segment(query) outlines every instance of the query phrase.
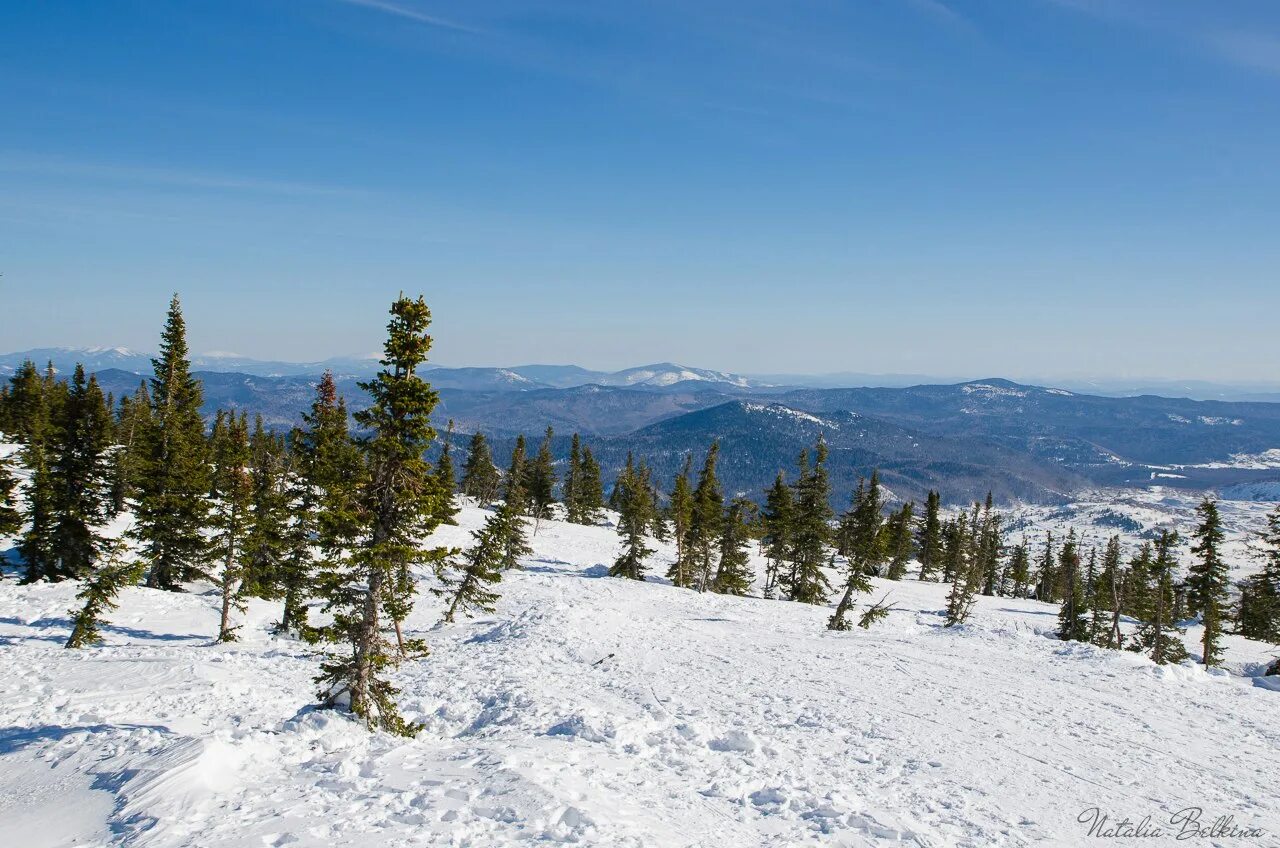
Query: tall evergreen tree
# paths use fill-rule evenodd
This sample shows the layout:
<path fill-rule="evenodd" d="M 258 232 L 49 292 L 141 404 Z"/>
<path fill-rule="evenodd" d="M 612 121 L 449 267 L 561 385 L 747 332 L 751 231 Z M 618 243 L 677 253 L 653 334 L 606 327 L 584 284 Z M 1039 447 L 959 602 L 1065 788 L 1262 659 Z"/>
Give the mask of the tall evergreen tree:
<path fill-rule="evenodd" d="M 869 592 L 871 588 L 870 577 L 878 574 L 885 557 L 887 536 L 884 532 L 882 511 L 883 501 L 880 490 L 878 472 L 873 471 L 870 481 L 860 481 L 850 510 L 841 522 L 839 551 L 847 560 L 847 571 L 845 591 L 834 613 L 828 623 L 828 630 L 845 630 L 850 627 L 845 618 L 852 606 L 854 595 Z"/>
<path fill-rule="evenodd" d="M 582 448 L 580 436 L 576 431 L 572 436 L 567 468 L 562 485 L 562 501 L 565 508 L 566 520 L 571 523 L 588 523 L 583 520 L 580 503 L 581 498 L 580 491 L 582 483 Z"/>
<path fill-rule="evenodd" d="M 457 486 L 457 481 L 451 451 L 454 423 L 451 418 L 447 424 L 446 435 L 441 444 L 441 451 L 435 466 L 435 474 L 437 485 L 443 494 L 441 501 L 441 511 L 437 518 L 440 524 L 457 525 L 456 517 L 458 510 L 454 496 Z"/>
<path fill-rule="evenodd" d="M 250 449 L 247 420 L 243 413 L 239 416 L 218 411 L 210 440 L 212 468 L 211 480 L 212 524 L 211 554 L 219 565 L 217 577 L 221 600 L 220 624 L 217 642 L 236 641 L 238 627 L 231 622 L 232 613 L 243 614 L 245 608 L 242 589 L 246 558 L 243 546 L 250 524 L 254 485 L 249 469 Z"/>
<path fill-rule="evenodd" d="M 42 580 L 59 580 L 64 577 L 59 568 L 56 536 L 57 518 L 57 488 L 52 471 L 53 435 L 60 408 L 50 383 L 40 376 L 29 361 L 14 378 L 14 394 L 18 399 L 18 408 L 14 415 L 20 439 L 25 441 L 20 455 L 30 474 L 24 488 L 25 500 L 25 529 L 16 547 L 25 565 L 24 584 Z"/>
<path fill-rule="evenodd" d="M 676 558 L 668 570 L 667 575 L 674 585 L 686 588 L 693 585 L 694 573 L 691 566 L 689 548 L 689 533 L 693 518 L 693 492 L 690 481 L 692 455 L 688 453 L 679 473 L 675 477 L 670 497 L 669 513 L 676 550 Z"/>
<path fill-rule="evenodd" d="M 623 467 L 619 472 L 610 491 L 608 503 L 609 509 L 617 512 L 620 508 L 621 500 L 626 489 L 625 481 L 635 473 L 635 461 L 633 452 L 629 450 Z"/>
<path fill-rule="evenodd" d="M 604 508 L 604 501 L 600 466 L 589 447 L 584 447 L 580 469 L 580 480 L 575 485 L 579 523 L 593 525 L 598 521 Z"/>
<path fill-rule="evenodd" d="M 8 456 L 0 456 L 0 537 L 12 536 L 17 534 L 22 525 L 22 518 L 18 507 L 16 494 L 17 490 L 17 481 L 12 472 Z"/>
<path fill-rule="evenodd" d="M 746 498 L 736 497 L 729 503 L 723 521 L 718 566 L 712 587 L 716 593 L 732 595 L 746 595 L 750 591 L 754 576 L 750 567 L 749 547 L 751 539 L 749 525 L 756 505 Z"/>
<path fill-rule="evenodd" d="M 1123 646 L 1123 636 L 1120 625 L 1122 613 L 1122 591 L 1123 581 L 1121 539 L 1116 535 L 1110 538 L 1104 553 L 1101 569 L 1097 580 L 1095 610 L 1106 613 L 1100 625 L 1094 627 L 1095 643 L 1107 648 L 1118 649 Z"/>
<path fill-rule="evenodd" d="M 1187 657 L 1187 652 L 1181 638 L 1181 631 L 1174 625 L 1172 613 L 1174 602 L 1173 572 L 1176 565 L 1175 549 L 1179 538 L 1175 532 L 1163 530 L 1155 545 L 1155 559 L 1151 555 L 1151 546 L 1145 544 L 1130 568 L 1131 575 L 1145 583 L 1135 594 L 1138 607 L 1139 626 L 1130 645 L 1131 650 L 1146 652 L 1157 665 L 1183 662 Z"/>
<path fill-rule="evenodd" d="M 619 478 L 620 491 L 618 501 L 619 518 L 617 531 L 622 540 L 622 551 L 610 570 L 610 575 L 638 580 L 644 580 L 645 561 L 654 551 L 647 545 L 646 532 L 656 513 L 656 506 L 645 474 L 635 470 Z"/>
<path fill-rule="evenodd" d="M 347 408 L 339 395 L 331 372 L 326 371 L 319 382 L 310 410 L 303 414 L 301 427 L 295 429 L 290 440 L 290 469 L 287 496 L 294 517 L 287 529 L 285 551 L 281 566 L 283 608 L 278 630 L 307 636 L 307 599 L 322 565 L 332 559 L 341 559 L 341 551 L 356 532 L 350 519 L 352 495 L 360 470 L 359 456 L 349 436 Z"/>
<path fill-rule="evenodd" d="M 49 470 L 53 492 L 54 523 L 51 531 L 55 572 L 48 576 L 55 579 L 84 577 L 91 571 L 102 550 L 104 540 L 96 528 L 109 515 L 109 460 L 111 416 L 95 376 L 86 380 L 83 366 L 77 365 L 58 419 L 53 426 Z"/>
<path fill-rule="evenodd" d="M 533 461 L 528 466 L 526 485 L 529 502 L 530 515 L 535 519 L 535 535 L 539 521 L 552 518 L 552 505 L 555 501 L 554 494 L 556 479 L 552 449 L 553 431 L 552 427 L 547 427 L 538 451 Z"/>
<path fill-rule="evenodd" d="M 943 554 L 942 543 L 942 524 L 940 518 L 940 494 L 936 491 L 930 490 L 927 495 L 925 513 L 920 527 L 918 545 L 921 568 L 919 574 L 919 580 L 935 580 L 940 569 Z"/>
<path fill-rule="evenodd" d="M 784 568 L 792 559 L 794 549 L 793 534 L 794 536 L 795 507 L 791 487 L 787 486 L 784 474 L 779 472 L 773 485 L 766 494 L 766 503 L 763 518 L 764 537 L 762 546 L 767 562 L 763 593 L 765 598 L 772 599 L 780 588 L 789 593 L 790 589 L 787 579 L 791 574 Z"/>
<path fill-rule="evenodd" d="M 1058 585 L 1058 570 L 1056 566 L 1057 558 L 1055 553 L 1053 536 L 1051 531 L 1047 531 L 1045 544 L 1037 574 L 1037 582 L 1035 596 L 1038 601 L 1052 602 L 1058 599 L 1056 589 Z"/>
<path fill-rule="evenodd" d="M 1012 597 L 1019 598 L 1025 598 L 1028 592 L 1030 577 L 1030 561 L 1028 545 L 1025 539 L 1012 549 L 1010 556 L 1008 574 Z"/>
<path fill-rule="evenodd" d="M 978 546 L 977 553 L 983 575 L 981 593 L 985 596 L 995 596 L 1000 590 L 1000 561 L 1004 548 L 1000 513 L 994 509 L 992 492 L 988 492 L 981 514 L 980 529 L 976 539 Z"/>
<path fill-rule="evenodd" d="M 182 582 L 204 575 L 207 545 L 202 531 L 207 522 L 209 479 L 203 423 L 200 412 L 203 394 L 200 382 L 191 375 L 183 316 L 178 297 L 174 294 L 161 340 L 159 357 L 153 360 L 154 374 L 150 384 L 152 410 L 144 441 L 142 471 L 139 478 L 134 535 L 150 568 L 147 580 L 148 587 L 179 591 Z"/>
<path fill-rule="evenodd" d="M 1216 503 L 1206 496 L 1196 511 L 1201 520 L 1194 533 L 1196 541 L 1191 550 L 1198 560 L 1191 567 L 1188 583 L 1188 601 L 1199 614 L 1203 625 L 1202 660 L 1205 666 L 1220 665 L 1222 657 L 1221 641 L 1227 609 L 1229 585 L 1228 567 L 1221 555 L 1221 546 L 1225 537 Z"/>
<path fill-rule="evenodd" d="M 51 418 L 46 385 L 35 363 L 28 359 L 21 364 L 10 379 L 9 391 L 6 402 L 6 432 L 16 438 L 19 443 L 26 445 L 44 438 L 51 423 Z"/>
<path fill-rule="evenodd" d="M 1241 587 L 1241 598 L 1238 619 L 1238 632 L 1250 639 L 1280 644 L 1280 506 L 1267 517 L 1267 527 L 1263 534 L 1264 554 L 1265 558 L 1262 570 L 1244 581 Z"/>
<path fill-rule="evenodd" d="M 692 509 L 690 525 L 687 537 L 687 551 L 696 588 L 701 592 L 710 589 L 715 571 L 724 516 L 723 493 L 716 474 L 716 466 L 719 453 L 719 442 L 713 442 L 707 453 L 697 484 L 692 496 Z"/>
<path fill-rule="evenodd" d="M 129 500 L 136 497 L 138 484 L 145 468 L 144 438 L 151 426 L 151 400 L 143 379 L 134 395 L 121 397 L 114 429 L 117 448 L 112 452 L 111 467 L 111 496 L 113 513 L 118 514 L 124 511 Z"/>
<path fill-rule="evenodd" d="M 983 577 L 983 563 L 978 555 L 979 545 L 975 540 L 980 528 L 980 508 L 975 504 L 972 517 L 967 519 L 965 512 L 948 524 L 946 569 L 952 578 L 952 586 L 948 593 L 944 626 L 949 627 L 965 624 L 971 614 Z"/>
<path fill-rule="evenodd" d="M 508 469 L 503 479 L 502 497 L 504 501 L 511 502 L 520 514 L 524 514 L 528 511 L 527 472 L 526 444 L 523 434 L 517 436 Z"/>
<path fill-rule="evenodd" d="M 430 313 L 421 296 L 416 301 L 402 296 L 392 304 L 381 372 L 361 386 L 370 396 L 372 405 L 356 414 L 356 422 L 369 433 L 359 442 L 367 471 L 359 502 L 363 528 L 361 543 L 349 559 L 348 580 L 330 600 L 334 620 L 322 634 L 331 642 L 347 644 L 349 653 L 328 657 L 317 680 L 323 700 L 331 706 L 344 706 L 372 727 L 412 736 L 419 728 L 402 719 L 393 700 L 396 690 L 384 675 L 398 660 L 383 631 L 384 616 L 398 623 L 412 606 L 414 587 L 409 571 L 414 564 L 439 563 L 448 555 L 447 549 L 423 549 L 420 541 L 436 528 L 442 492 L 424 455 L 436 435 L 429 421 L 439 396 L 418 373 L 430 350 Z M 417 640 L 401 644 L 401 653 L 425 654 L 425 646 Z"/>
<path fill-rule="evenodd" d="M 248 440 L 248 464 L 251 482 L 251 498 L 248 514 L 247 530 L 243 544 L 242 592 L 247 596 L 270 600 L 281 598 L 284 591 L 284 563 L 289 553 L 291 508 L 286 449 L 283 439 L 265 429 L 262 416 L 257 414 L 252 432 Z"/>
<path fill-rule="evenodd" d="M 791 572 L 788 576 L 789 600 L 819 605 L 825 604 L 831 589 L 824 570 L 828 560 L 827 547 L 830 540 L 833 511 L 830 506 L 830 486 L 826 469 L 827 449 L 825 441 L 820 436 L 813 451 L 813 463 L 809 463 L 808 452 L 801 453 L 799 472 L 793 497 L 795 509 L 792 530 L 793 551 Z"/>
<path fill-rule="evenodd" d="M 462 494 L 475 500 L 481 506 L 489 504 L 497 498 L 501 482 L 501 477 L 492 457 L 488 444 L 483 434 L 478 431 L 472 435 L 466 460 L 464 464 L 461 485 Z"/>
<path fill-rule="evenodd" d="M 1058 637 L 1065 641 L 1089 641 L 1089 618 L 1085 600 L 1085 588 L 1081 573 L 1081 562 L 1074 530 L 1069 532 L 1059 556 L 1059 567 L 1064 586 L 1063 599 L 1059 614 Z"/>

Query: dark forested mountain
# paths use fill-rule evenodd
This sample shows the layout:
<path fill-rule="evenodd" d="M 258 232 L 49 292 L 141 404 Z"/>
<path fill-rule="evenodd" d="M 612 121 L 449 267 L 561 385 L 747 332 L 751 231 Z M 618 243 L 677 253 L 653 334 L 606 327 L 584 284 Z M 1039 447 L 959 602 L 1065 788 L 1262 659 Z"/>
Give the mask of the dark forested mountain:
<path fill-rule="evenodd" d="M 608 480 L 631 448 L 643 454 L 661 478 L 669 477 L 686 451 L 701 451 L 715 437 L 725 442 L 721 460 L 725 485 L 735 491 L 758 492 L 781 469 L 792 470 L 797 453 L 823 432 L 831 448 L 830 465 L 838 487 L 847 487 L 876 466 L 890 490 L 906 497 L 939 487 L 955 501 L 993 490 L 1001 497 L 1052 500 L 1087 485 L 1162 484 L 1200 488 L 1280 480 L 1280 453 L 1260 456 L 1280 447 L 1280 403 L 1205 401 L 1158 397 L 1102 397 L 991 379 L 965 383 L 894 388 L 790 388 L 754 386 L 732 375 L 662 364 L 606 374 L 570 366 L 523 366 L 515 368 L 432 368 L 427 375 L 441 396 L 434 415 L 440 425 L 452 418 L 457 434 L 485 431 L 499 450 L 518 433 L 536 439 L 549 424 L 566 440 L 556 450 L 567 453 L 569 435 L 579 431 L 595 448 Z M 262 414 L 268 426 L 281 430 L 296 423 L 314 392 L 315 374 L 270 376 L 207 369 L 196 374 L 204 383 L 205 414 L 220 408 Z M 96 369 L 102 388 L 120 397 L 137 389 L 143 356 L 112 349 L 94 355 L 128 367 Z M 337 385 L 354 410 L 364 407 L 359 373 L 338 372 Z M 619 385 L 576 382 L 604 378 Z"/>

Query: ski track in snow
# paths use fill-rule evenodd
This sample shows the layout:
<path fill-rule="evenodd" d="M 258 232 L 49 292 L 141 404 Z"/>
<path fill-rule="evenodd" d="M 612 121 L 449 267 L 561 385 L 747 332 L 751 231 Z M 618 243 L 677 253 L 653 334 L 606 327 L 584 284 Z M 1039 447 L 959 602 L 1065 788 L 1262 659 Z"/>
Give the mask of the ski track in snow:
<path fill-rule="evenodd" d="M 0 844 L 28 846 L 497 846 L 537 842 L 608 846 L 1080 845 L 1090 841 L 1075 816 L 1094 805 L 1116 818 L 1163 817 L 1186 806 L 1203 806 L 1207 820 L 1225 815 L 1280 840 L 1279 693 L 1246 676 L 1268 657 L 1267 647 L 1228 636 L 1229 674 L 1188 666 L 1158 668 L 1140 656 L 1051 639 L 1057 607 L 1007 598 L 980 598 L 970 625 L 942 629 L 943 584 L 875 582 L 900 607 L 870 631 L 825 632 L 829 609 L 751 598 L 729 598 L 603 577 L 619 546 L 612 530 L 543 521 L 525 569 L 505 576 L 497 613 L 450 626 L 437 625 L 441 604 L 424 591 L 408 627 L 431 643 L 432 657 L 405 665 L 395 674 L 405 715 L 426 725 L 414 741 L 367 733 L 338 714 L 308 709 L 316 663 L 302 644 L 268 635 L 276 605 L 252 602 L 241 643 L 215 647 L 216 597 L 127 589 L 98 649 L 63 651 L 75 585 L 0 587 Z M 463 545 L 486 513 L 469 507 L 437 540 Z M 663 544 L 650 572 L 662 573 L 672 551 Z"/>

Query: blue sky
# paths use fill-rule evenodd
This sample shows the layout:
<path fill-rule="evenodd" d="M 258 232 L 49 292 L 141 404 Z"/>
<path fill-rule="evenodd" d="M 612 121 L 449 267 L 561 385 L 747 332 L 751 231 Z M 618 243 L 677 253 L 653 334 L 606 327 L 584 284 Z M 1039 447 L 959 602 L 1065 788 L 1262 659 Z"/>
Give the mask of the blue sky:
<path fill-rule="evenodd" d="M 4 3 L 0 57 L 0 349 L 63 344 L 153 347 L 169 292 L 183 293 L 194 350 L 303 360 L 377 349 L 389 300 L 400 290 L 425 294 L 435 313 L 436 359 L 447 364 L 566 362 L 608 368 L 664 359 L 743 372 L 919 372 L 960 376 L 1081 375 L 1275 379 L 1280 338 L 1280 3 L 1179 0 L 839 0 L 785 2 L 322 0 L 70 3 Z"/>

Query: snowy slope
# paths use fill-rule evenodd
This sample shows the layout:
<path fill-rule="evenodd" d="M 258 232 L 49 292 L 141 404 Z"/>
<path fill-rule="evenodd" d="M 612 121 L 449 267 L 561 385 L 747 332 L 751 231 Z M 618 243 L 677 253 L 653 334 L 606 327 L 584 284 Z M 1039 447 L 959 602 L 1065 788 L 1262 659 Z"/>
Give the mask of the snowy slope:
<path fill-rule="evenodd" d="M 427 637 L 434 655 L 397 673 L 403 708 L 427 727 L 415 741 L 367 734 L 339 716 L 306 710 L 315 664 L 301 644 L 267 635 L 275 605 L 253 603 L 240 645 L 214 646 L 215 598 L 131 589 L 99 649 L 63 651 L 74 585 L 0 588 L 0 845 L 265 846 L 500 846 L 538 842 L 607 846 L 980 845 L 1079 845 L 1091 841 L 1076 816 L 1090 806 L 1120 816 L 1161 818 L 1190 805 L 1280 835 L 1277 711 L 1280 695 L 1247 676 L 1268 656 L 1264 646 L 1228 637 L 1229 673 L 1153 666 L 1142 657 L 1054 641 L 1055 608 L 1029 601 L 981 598 L 972 624 L 954 631 L 940 628 L 943 585 L 876 581 L 900 607 L 873 630 L 830 635 L 822 629 L 829 610 L 750 598 L 728 598 L 602 577 L 617 548 L 613 531 L 544 521 L 524 571 L 509 574 L 495 615 L 439 627 L 440 604 L 424 592 L 410 626 Z M 485 513 L 467 508 L 440 541 L 462 545 Z M 664 546 L 654 560 L 657 574 L 672 552 Z"/>

